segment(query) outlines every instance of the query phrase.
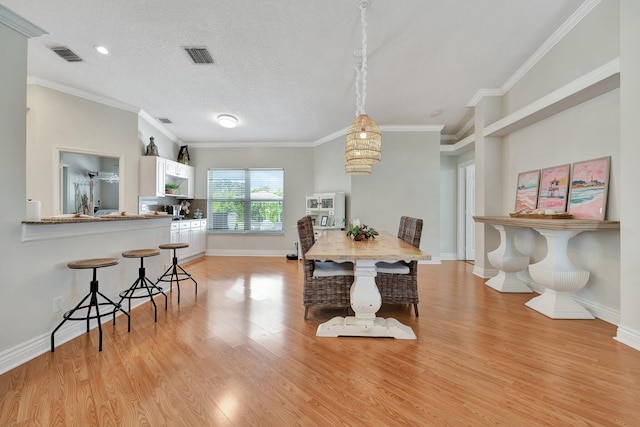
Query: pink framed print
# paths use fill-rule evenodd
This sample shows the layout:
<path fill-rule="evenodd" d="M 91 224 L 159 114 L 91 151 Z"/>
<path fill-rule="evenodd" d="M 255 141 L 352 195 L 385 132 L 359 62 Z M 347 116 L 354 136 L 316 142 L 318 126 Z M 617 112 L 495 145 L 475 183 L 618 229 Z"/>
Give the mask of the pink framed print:
<path fill-rule="evenodd" d="M 566 208 L 569 185 L 570 172 L 571 164 L 564 165 L 543 169 L 542 168 L 540 180 L 537 209 L 551 209 L 558 213 L 565 212 Z"/>
<path fill-rule="evenodd" d="M 536 209 L 537 198 L 538 194 L 538 188 L 540 176 L 540 170 L 533 170 L 535 171 L 522 172 L 518 174 L 515 209 L 515 213 L 525 210 L 532 210 Z"/>
<path fill-rule="evenodd" d="M 610 164 L 611 156 L 581 162 L 577 162 L 573 164 L 568 205 L 568 213 L 572 215 L 576 218 L 597 219 L 604 220 L 606 212 L 606 206 L 609 182 Z"/>

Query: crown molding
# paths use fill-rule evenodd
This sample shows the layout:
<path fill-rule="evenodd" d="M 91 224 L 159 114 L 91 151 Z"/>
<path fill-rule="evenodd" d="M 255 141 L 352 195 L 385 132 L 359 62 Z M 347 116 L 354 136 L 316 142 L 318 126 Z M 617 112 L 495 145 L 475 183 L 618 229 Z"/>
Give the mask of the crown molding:
<path fill-rule="evenodd" d="M 506 93 L 501 89 L 479 89 L 467 104 L 466 107 L 475 107 L 484 97 L 493 96 L 502 96 Z"/>
<path fill-rule="evenodd" d="M 586 0 L 540 47 L 503 85 L 501 88 L 505 93 L 518 83 L 549 51 L 554 47 L 586 16 L 602 1 L 600 0 Z"/>
<path fill-rule="evenodd" d="M 157 119 L 153 117 L 144 110 L 140 109 L 139 113 L 139 117 L 146 121 L 148 123 L 159 131 L 177 145 L 180 146 L 182 141 L 173 134 L 162 125 Z"/>
<path fill-rule="evenodd" d="M 16 14 L 0 4 L 0 23 L 1 23 L 9 27 L 28 38 L 38 37 L 44 34 L 48 34 L 49 33 Z"/>
<path fill-rule="evenodd" d="M 512 88 L 556 45 L 586 16 L 602 1 L 600 0 L 587 0 L 541 45 L 528 60 L 498 89 L 479 89 L 469 101 L 466 107 L 475 107 L 484 96 L 502 96 Z"/>
<path fill-rule="evenodd" d="M 422 132 L 426 131 L 431 132 L 440 132 L 444 129 L 444 125 L 381 125 L 379 127 L 381 131 L 390 132 L 406 132 L 417 131 Z"/>
<path fill-rule="evenodd" d="M 348 130 L 348 127 L 344 127 L 346 128 L 341 129 L 326 136 L 316 140 L 313 143 L 313 147 L 318 146 L 333 140 L 339 137 L 344 136 L 345 136 Z"/>
<path fill-rule="evenodd" d="M 188 142 L 190 147 L 194 148 L 310 148 L 314 147 L 314 142 L 282 142 L 260 141 L 248 141 L 246 142 Z"/>
<path fill-rule="evenodd" d="M 475 117 L 471 117 L 462 127 L 455 135 L 457 139 L 459 139 L 470 129 L 475 126 Z"/>
<path fill-rule="evenodd" d="M 441 134 L 441 138 L 440 136 L 441 141 L 455 141 L 458 139 L 457 135 L 445 134 Z"/>
<path fill-rule="evenodd" d="M 27 84 L 37 85 L 51 89 L 101 104 L 116 108 L 135 113 L 139 113 L 140 108 L 105 97 L 61 84 L 48 80 L 32 76 L 28 76 L 27 80 Z"/>

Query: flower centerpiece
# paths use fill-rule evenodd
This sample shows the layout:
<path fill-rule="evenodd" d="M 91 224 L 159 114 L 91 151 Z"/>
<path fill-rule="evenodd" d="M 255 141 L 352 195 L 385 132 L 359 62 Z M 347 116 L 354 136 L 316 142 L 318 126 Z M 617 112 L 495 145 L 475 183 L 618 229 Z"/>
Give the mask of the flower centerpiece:
<path fill-rule="evenodd" d="M 347 233 L 346 234 L 347 236 L 351 236 L 353 240 L 358 241 L 366 240 L 371 239 L 375 239 L 375 236 L 380 235 L 375 229 L 364 224 L 360 225 L 349 224 Z"/>

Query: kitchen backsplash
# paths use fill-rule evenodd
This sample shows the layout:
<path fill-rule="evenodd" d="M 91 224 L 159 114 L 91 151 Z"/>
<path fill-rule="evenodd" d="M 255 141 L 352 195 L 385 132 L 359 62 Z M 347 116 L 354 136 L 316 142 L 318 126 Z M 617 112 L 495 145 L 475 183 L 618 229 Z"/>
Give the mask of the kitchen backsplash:
<path fill-rule="evenodd" d="M 178 205 L 185 200 L 185 199 L 172 197 L 139 197 L 139 213 L 145 213 L 158 211 L 161 212 L 167 212 L 171 213 L 172 209 L 171 206 Z M 206 209 L 207 203 L 207 199 L 186 199 L 189 202 L 188 210 L 190 211 L 186 214 L 185 218 L 194 218 L 194 211 L 199 208 L 202 212 L 202 219 L 207 217 Z"/>

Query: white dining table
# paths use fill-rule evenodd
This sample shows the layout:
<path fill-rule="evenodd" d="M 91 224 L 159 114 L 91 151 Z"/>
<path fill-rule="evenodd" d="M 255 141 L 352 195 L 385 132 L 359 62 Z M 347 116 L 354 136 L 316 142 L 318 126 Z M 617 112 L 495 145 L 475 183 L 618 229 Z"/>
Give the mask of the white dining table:
<path fill-rule="evenodd" d="M 343 231 L 324 231 L 305 255 L 306 258 L 318 261 L 354 261 L 354 280 L 350 292 L 351 306 L 356 316 L 342 317 L 338 316 L 318 326 L 316 335 L 322 337 L 354 336 L 369 337 L 390 337 L 400 339 L 417 339 L 414 331 L 408 326 L 403 324 L 396 319 L 376 317 L 376 313 L 380 309 L 382 302 L 380 293 L 375 283 L 376 271 L 376 263 L 380 261 L 391 262 L 399 261 L 430 260 L 431 256 L 410 244 L 387 232 L 381 232 L 375 239 L 363 241 L 355 241 Z"/>

